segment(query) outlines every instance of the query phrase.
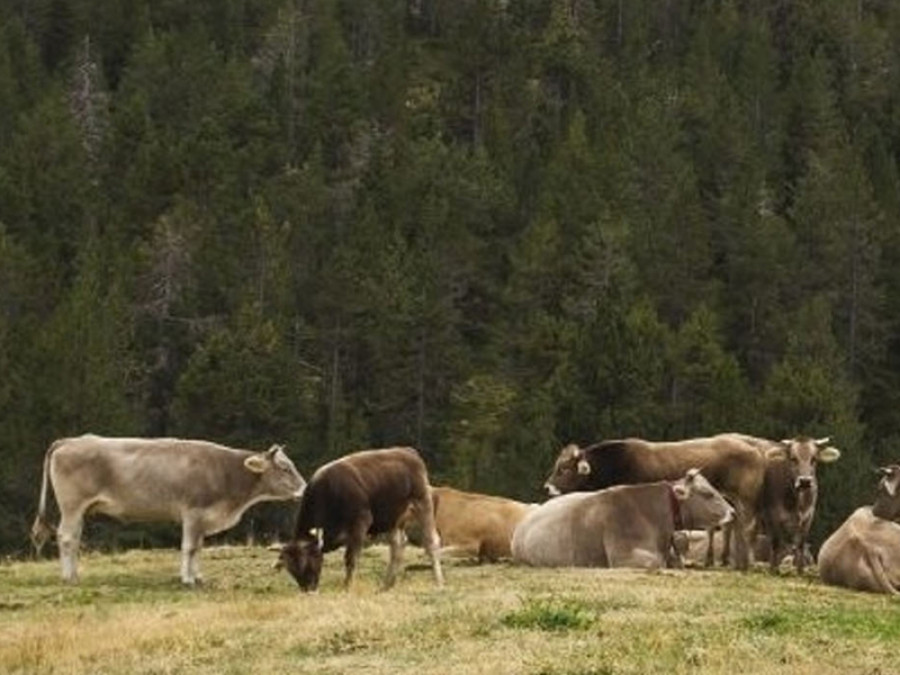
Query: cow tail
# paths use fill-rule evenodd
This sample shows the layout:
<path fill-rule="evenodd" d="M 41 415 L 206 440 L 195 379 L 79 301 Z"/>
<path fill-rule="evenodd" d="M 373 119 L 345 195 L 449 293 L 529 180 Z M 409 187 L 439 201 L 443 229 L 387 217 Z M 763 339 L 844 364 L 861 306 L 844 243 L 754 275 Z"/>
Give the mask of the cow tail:
<path fill-rule="evenodd" d="M 880 590 L 893 595 L 900 595 L 900 591 L 892 583 L 887 575 L 881 555 L 876 551 L 866 548 L 866 556 Z"/>
<path fill-rule="evenodd" d="M 36 557 L 40 557 L 41 550 L 53 533 L 53 529 L 46 519 L 47 496 L 48 488 L 50 463 L 53 451 L 61 444 L 61 441 L 55 441 L 48 449 L 45 455 L 43 464 L 42 479 L 37 515 L 31 529 L 31 541 L 34 548 Z"/>

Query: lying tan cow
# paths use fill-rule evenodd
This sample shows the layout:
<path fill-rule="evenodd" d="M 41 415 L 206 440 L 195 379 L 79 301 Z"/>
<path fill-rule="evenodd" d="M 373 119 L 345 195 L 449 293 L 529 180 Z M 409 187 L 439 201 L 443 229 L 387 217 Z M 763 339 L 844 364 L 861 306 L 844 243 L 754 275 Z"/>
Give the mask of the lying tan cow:
<path fill-rule="evenodd" d="M 878 469 L 882 476 L 878 486 L 878 495 L 874 505 L 859 508 L 827 539 L 820 549 L 818 562 L 820 578 L 824 583 L 859 590 L 900 595 L 900 524 L 894 521 L 900 516 L 900 466 L 892 465 Z"/>
<path fill-rule="evenodd" d="M 436 527 L 445 553 L 475 557 L 481 562 L 495 562 L 500 559 L 511 557 L 511 540 L 513 531 L 529 510 L 535 506 L 505 498 L 461 491 L 450 487 L 434 487 L 433 492 Z"/>
<path fill-rule="evenodd" d="M 512 541 L 512 552 L 515 560 L 529 565 L 549 567 L 566 566 L 659 568 L 678 564 L 672 553 L 673 535 L 676 530 L 711 527 L 729 523 L 734 517 L 734 509 L 697 469 L 690 469 L 681 480 L 615 487 L 593 492 L 577 492 L 554 498 L 530 511 L 516 528 Z"/>

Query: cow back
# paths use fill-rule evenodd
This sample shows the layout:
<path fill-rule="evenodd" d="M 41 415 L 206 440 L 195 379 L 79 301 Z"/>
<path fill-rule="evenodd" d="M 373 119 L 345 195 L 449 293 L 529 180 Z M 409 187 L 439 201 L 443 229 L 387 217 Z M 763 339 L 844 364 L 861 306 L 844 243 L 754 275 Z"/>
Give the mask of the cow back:
<path fill-rule="evenodd" d="M 594 477 L 588 489 L 600 489 L 614 485 L 643 483 L 678 479 L 692 468 L 698 468 L 714 487 L 728 494 L 757 494 L 762 484 L 765 460 L 753 447 L 730 435 L 724 434 L 719 436 L 672 442 L 651 442 L 635 438 L 604 442 L 584 449 L 592 468 L 590 476 Z"/>
<path fill-rule="evenodd" d="M 325 528 L 326 534 L 343 532 L 365 511 L 371 513 L 372 523 L 368 533 L 374 535 L 388 532 L 395 528 L 407 512 L 411 503 L 428 498 L 429 490 L 427 471 L 419 453 L 412 448 L 390 448 L 362 451 L 348 455 L 323 466 L 315 472 L 305 491 L 298 516 L 296 532 L 299 537 L 316 528 Z M 331 545 L 339 545 L 337 538 Z"/>

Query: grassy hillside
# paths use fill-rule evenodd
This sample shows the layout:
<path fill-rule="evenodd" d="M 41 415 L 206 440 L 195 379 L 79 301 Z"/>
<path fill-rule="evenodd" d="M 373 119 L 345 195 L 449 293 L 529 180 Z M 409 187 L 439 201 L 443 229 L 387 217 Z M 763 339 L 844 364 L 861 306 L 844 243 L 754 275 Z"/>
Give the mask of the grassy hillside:
<path fill-rule="evenodd" d="M 340 592 L 341 554 L 328 556 L 320 594 L 302 597 L 286 574 L 271 571 L 272 554 L 259 548 L 219 548 L 205 551 L 202 562 L 207 581 L 201 589 L 185 590 L 177 583 L 177 551 L 147 551 L 83 556 L 81 586 L 69 588 L 59 583 L 57 561 L 7 563 L 0 567 L 0 673 L 417 673 L 522 673 L 536 675 L 639 673 L 897 673 L 896 648 L 900 634 L 900 604 L 893 599 L 823 587 L 815 578 L 773 577 L 759 570 L 743 575 L 728 571 L 537 570 L 509 565 L 481 566 L 446 560 L 447 587 L 436 591 L 418 550 L 408 551 L 406 575 L 392 592 L 377 590 L 387 550 L 377 546 L 365 551 L 358 583 L 350 593 Z"/>

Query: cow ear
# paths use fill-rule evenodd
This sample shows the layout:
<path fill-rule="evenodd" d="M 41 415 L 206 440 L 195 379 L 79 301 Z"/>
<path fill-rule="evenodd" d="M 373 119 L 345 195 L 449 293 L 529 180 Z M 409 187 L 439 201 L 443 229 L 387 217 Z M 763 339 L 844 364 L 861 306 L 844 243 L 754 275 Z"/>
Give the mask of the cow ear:
<path fill-rule="evenodd" d="M 819 462 L 824 463 L 829 463 L 835 461 L 840 458 L 841 454 L 839 450 L 832 446 L 827 446 L 829 447 L 820 448 L 816 456 Z"/>
<path fill-rule="evenodd" d="M 895 481 L 890 480 L 889 476 L 885 476 L 881 481 L 881 484 L 884 488 L 889 497 L 895 497 L 897 485 Z"/>
<path fill-rule="evenodd" d="M 589 475 L 591 472 L 591 466 L 587 460 L 582 459 L 577 462 L 577 470 L 578 474 L 583 475 Z"/>
<path fill-rule="evenodd" d="M 265 455 L 267 453 L 257 453 L 259 454 L 254 454 L 248 457 L 244 460 L 244 466 L 250 471 L 259 474 L 263 473 L 268 468 L 269 463 Z"/>

